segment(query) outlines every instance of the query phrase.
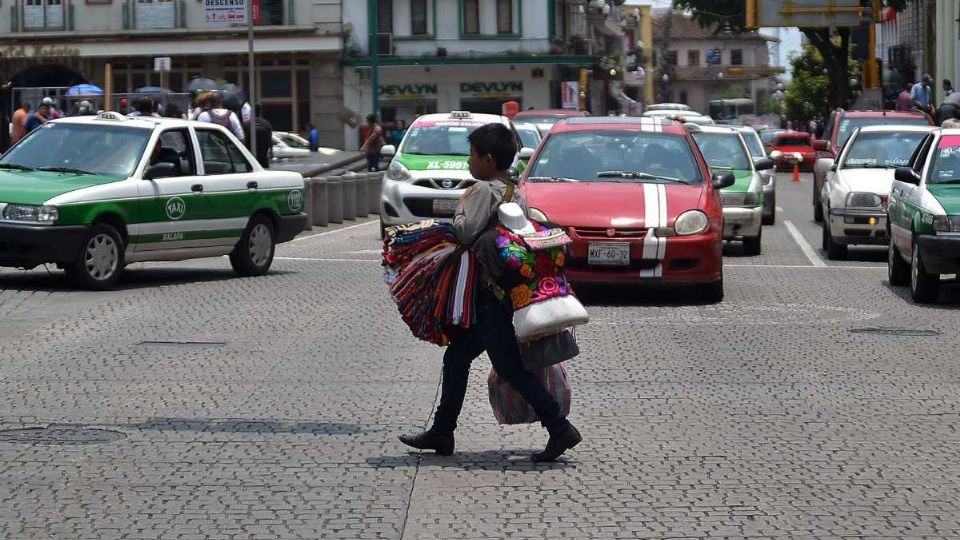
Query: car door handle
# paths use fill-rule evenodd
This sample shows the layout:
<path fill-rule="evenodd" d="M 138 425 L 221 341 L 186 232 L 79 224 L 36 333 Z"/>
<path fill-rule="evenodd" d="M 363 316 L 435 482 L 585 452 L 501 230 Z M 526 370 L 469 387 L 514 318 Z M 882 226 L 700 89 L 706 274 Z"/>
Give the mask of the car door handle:
<path fill-rule="evenodd" d="M 201 192 L 204 190 L 204 186 L 201 184 L 195 184 L 191 186 L 191 190 L 194 192 Z"/>
<path fill-rule="evenodd" d="M 258 182 L 256 181 L 249 181 L 246 185 L 248 189 L 257 189 L 258 187 Z"/>

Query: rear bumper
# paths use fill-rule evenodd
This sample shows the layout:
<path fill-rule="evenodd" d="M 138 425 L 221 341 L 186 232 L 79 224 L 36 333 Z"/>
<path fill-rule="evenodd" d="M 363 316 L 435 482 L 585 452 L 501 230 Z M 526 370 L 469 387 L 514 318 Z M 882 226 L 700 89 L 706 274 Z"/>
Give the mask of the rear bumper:
<path fill-rule="evenodd" d="M 723 207 L 724 223 L 724 228 L 723 235 L 724 239 L 729 239 L 746 236 L 749 237 L 757 236 L 760 232 L 763 210 L 761 206 L 751 208 L 741 207 Z"/>
<path fill-rule="evenodd" d="M 567 258 L 565 272 L 568 279 L 576 283 L 622 283 L 655 282 L 673 284 L 685 284 L 708 283 L 720 280 L 722 276 L 722 242 L 719 235 L 708 233 L 687 237 L 671 237 L 660 239 L 666 243 L 662 259 L 643 259 L 643 239 L 627 241 L 631 244 L 631 263 L 629 267 L 623 266 L 589 265 L 587 255 L 588 241 L 576 238 L 572 248 L 572 255 Z"/>
<path fill-rule="evenodd" d="M 960 236 L 950 236 L 920 235 L 916 239 L 926 272 L 933 274 L 953 274 L 960 273 Z"/>
<path fill-rule="evenodd" d="M 290 241 L 300 233 L 304 231 L 307 223 L 307 215 L 304 213 L 293 215 L 284 215 L 278 216 L 278 226 L 276 243 L 281 243 Z"/>
<path fill-rule="evenodd" d="M 66 263 L 74 261 L 79 253 L 84 239 L 90 230 L 88 225 L 64 226 L 43 226 L 12 224 L 0 224 L 0 266 L 31 268 L 44 263 Z"/>

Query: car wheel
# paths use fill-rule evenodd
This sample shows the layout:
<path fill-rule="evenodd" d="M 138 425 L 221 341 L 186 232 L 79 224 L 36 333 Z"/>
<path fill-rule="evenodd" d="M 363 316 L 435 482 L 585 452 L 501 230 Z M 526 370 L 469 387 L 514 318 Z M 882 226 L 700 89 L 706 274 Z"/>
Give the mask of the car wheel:
<path fill-rule="evenodd" d="M 69 278 L 81 287 L 96 290 L 104 290 L 112 288 L 118 281 L 124 267 L 123 259 L 125 247 L 121 236 L 115 227 L 107 223 L 95 223 L 84 240 L 80 252 L 75 260 L 64 268 Z"/>
<path fill-rule="evenodd" d="M 380 236 L 381 240 L 386 238 L 386 226 L 383 221 L 384 220 L 380 219 L 379 224 Z"/>
<path fill-rule="evenodd" d="M 888 278 L 891 286 L 905 286 L 910 284 L 911 280 L 911 267 L 903 259 L 899 251 L 891 238 L 888 248 Z"/>
<path fill-rule="evenodd" d="M 273 260 L 276 242 L 272 223 L 264 214 L 258 214 L 252 217 L 239 242 L 229 256 L 231 265 L 236 273 L 241 276 L 254 276 L 263 275 L 268 272 Z"/>
<path fill-rule="evenodd" d="M 827 254 L 827 258 L 831 260 L 842 260 L 846 258 L 847 254 L 847 246 L 836 242 L 832 235 L 831 229 L 827 221 L 823 221 L 823 225 L 825 249 Z"/>
<path fill-rule="evenodd" d="M 762 225 L 774 225 L 776 218 L 776 212 L 775 200 L 774 205 L 769 215 L 762 218 Z"/>
<path fill-rule="evenodd" d="M 760 255 L 761 253 L 762 227 L 756 236 L 752 237 L 744 237 L 743 241 L 744 249 L 744 254 L 752 256 Z"/>
<path fill-rule="evenodd" d="M 814 194 L 813 192 L 813 198 L 814 221 L 819 223 L 823 221 L 823 211 L 821 199 L 819 194 L 817 190 L 817 183 L 815 180 L 813 183 Z"/>
<path fill-rule="evenodd" d="M 696 297 L 699 301 L 707 303 L 718 303 L 722 301 L 724 297 L 724 289 L 723 278 L 715 282 L 696 284 L 694 291 Z"/>
<path fill-rule="evenodd" d="M 939 274 L 928 274 L 925 269 L 923 263 L 917 244 L 914 242 L 912 251 L 911 266 L 911 278 L 910 282 L 912 299 L 917 303 L 932 303 L 936 302 L 939 288 Z"/>

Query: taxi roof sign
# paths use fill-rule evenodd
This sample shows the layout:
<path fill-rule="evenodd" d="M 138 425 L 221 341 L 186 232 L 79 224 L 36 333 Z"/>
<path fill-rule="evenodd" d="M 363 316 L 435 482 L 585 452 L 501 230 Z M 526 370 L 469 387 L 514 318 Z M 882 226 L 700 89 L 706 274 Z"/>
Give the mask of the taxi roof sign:
<path fill-rule="evenodd" d="M 460 119 L 471 118 L 472 116 L 471 112 L 467 111 L 451 111 L 449 114 L 450 118 Z"/>
<path fill-rule="evenodd" d="M 97 119 L 103 120 L 118 121 L 124 121 L 128 119 L 125 115 L 115 111 L 102 111 L 97 115 Z"/>

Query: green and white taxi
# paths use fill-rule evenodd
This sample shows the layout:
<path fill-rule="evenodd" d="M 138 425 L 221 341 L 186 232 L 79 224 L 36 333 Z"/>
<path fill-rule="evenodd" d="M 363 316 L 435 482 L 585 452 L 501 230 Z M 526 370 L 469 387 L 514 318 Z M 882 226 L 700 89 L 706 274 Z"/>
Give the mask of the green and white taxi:
<path fill-rule="evenodd" d="M 114 285 L 127 264 L 146 261 L 165 261 L 228 255 L 232 266 L 239 275 L 264 275 L 271 266 L 276 244 L 293 239 L 305 226 L 303 178 L 297 173 L 263 170 L 248 150 L 223 128 L 213 124 L 152 117 L 129 118 L 110 111 L 99 115 L 58 119 L 36 129 L 0 158 L 0 266 L 30 268 L 50 262 L 59 266 L 81 286 L 102 290 Z"/>
<path fill-rule="evenodd" d="M 936 302 L 942 274 L 960 274 L 960 129 L 935 129 L 925 136 L 911 158 L 909 166 L 895 169 L 887 213 L 891 240 L 888 250 L 888 272 L 891 285 L 910 285 L 913 301 L 920 303 Z"/>
<path fill-rule="evenodd" d="M 896 167 L 906 165 L 924 136 L 932 130 L 932 126 L 899 126 L 877 125 L 855 129 L 841 149 L 837 160 L 825 159 L 822 165 L 828 170 L 819 200 L 823 203 L 822 246 L 830 260 L 846 258 L 848 245 L 886 245 L 888 241 L 886 218 L 887 205 Z"/>
<path fill-rule="evenodd" d="M 398 149 L 391 145 L 384 146 L 381 151 L 384 156 L 394 156 L 382 180 L 380 211 L 381 233 L 386 226 L 410 223 L 430 218 L 443 221 L 452 219 L 457 202 L 467 188 L 477 181 L 470 175 L 468 161 L 470 150 L 468 137 L 476 128 L 489 123 L 501 123 L 516 132 L 510 119 L 497 115 L 454 111 L 449 113 L 428 114 L 418 117 L 410 126 Z M 532 156 L 534 148 L 521 147 L 519 136 L 517 138 L 519 151 L 512 165 L 522 172 L 520 159 Z"/>
<path fill-rule="evenodd" d="M 747 146 L 740 133 L 734 128 L 715 126 L 702 126 L 689 123 L 685 125 L 697 143 L 702 154 L 712 172 L 731 172 L 736 180 L 732 186 L 724 188 L 720 191 L 724 218 L 724 229 L 723 236 L 725 240 L 742 239 L 744 247 L 744 253 L 748 255 L 759 255 L 761 251 L 763 205 L 764 201 L 763 182 L 760 172 L 774 167 L 773 160 L 765 158 L 754 161 Z"/>

